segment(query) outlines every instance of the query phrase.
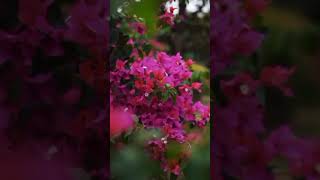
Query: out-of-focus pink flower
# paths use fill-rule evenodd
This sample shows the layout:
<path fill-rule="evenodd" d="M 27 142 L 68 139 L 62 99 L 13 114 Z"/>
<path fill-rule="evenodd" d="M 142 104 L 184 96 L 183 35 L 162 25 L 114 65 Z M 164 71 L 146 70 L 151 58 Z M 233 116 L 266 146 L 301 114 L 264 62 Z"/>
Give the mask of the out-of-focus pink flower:
<path fill-rule="evenodd" d="M 205 126 L 208 121 L 209 123 L 210 113 L 210 107 L 201 103 L 200 101 L 199 101 L 195 103 L 192 108 L 193 108 L 193 111 L 195 115 L 196 122 L 199 127 L 203 127 Z"/>
<path fill-rule="evenodd" d="M 132 45 L 133 47 L 134 44 L 134 40 L 131 38 L 130 38 L 127 43 L 127 45 Z"/>
<path fill-rule="evenodd" d="M 163 160 L 166 147 L 166 143 L 163 141 L 159 139 L 153 139 L 155 140 L 150 140 L 147 145 L 147 148 L 151 155 L 154 160 Z"/>
<path fill-rule="evenodd" d="M 190 66 L 194 64 L 194 61 L 192 59 L 188 59 L 186 62 L 187 65 Z"/>
<path fill-rule="evenodd" d="M 166 11 L 165 14 L 164 14 L 159 17 L 161 21 L 162 21 L 167 24 L 171 26 L 174 25 L 174 17 L 175 17 L 173 13 Z"/>
<path fill-rule="evenodd" d="M 172 167 L 171 172 L 176 175 L 180 175 L 181 171 L 181 168 L 179 164 L 178 163 L 176 164 Z"/>
<path fill-rule="evenodd" d="M 128 25 L 132 28 L 137 32 L 142 35 L 143 34 L 145 34 L 147 29 L 146 28 L 145 24 L 138 22 L 133 22 Z"/>
<path fill-rule="evenodd" d="M 232 79 L 227 81 L 223 80 L 221 82 L 221 87 L 225 95 L 226 95 L 230 98 L 233 98 L 246 96 L 250 96 L 256 93 L 256 89 L 258 88 L 259 82 L 258 80 L 254 80 L 249 73 L 239 73 Z"/>
<path fill-rule="evenodd" d="M 197 143 L 199 143 L 202 139 L 203 138 L 202 133 L 198 132 L 192 132 L 188 134 L 186 140 L 190 142 Z"/>
<path fill-rule="evenodd" d="M 236 48 L 235 49 L 239 52 L 245 55 L 249 55 L 253 53 L 261 44 L 264 37 L 264 35 L 260 33 L 249 29 L 242 30 L 244 31 L 240 33 L 236 44 Z"/>
<path fill-rule="evenodd" d="M 198 90 L 200 93 L 201 91 L 202 83 L 197 82 L 193 82 L 195 83 L 191 83 L 193 84 L 191 85 L 193 89 Z"/>
<path fill-rule="evenodd" d="M 167 46 L 164 44 L 154 39 L 152 39 L 149 41 L 152 46 L 157 49 L 163 51 L 167 49 Z"/>
<path fill-rule="evenodd" d="M 179 176 L 181 172 L 181 168 L 179 164 L 176 160 L 172 160 L 170 161 L 166 161 L 162 162 L 162 166 L 165 172 L 170 172 L 178 176 L 178 174 Z"/>
<path fill-rule="evenodd" d="M 173 11 L 177 9 L 178 8 L 171 7 L 169 8 L 169 12 L 173 14 L 175 12 Z"/>
<path fill-rule="evenodd" d="M 119 60 L 117 60 L 116 65 L 116 69 L 119 70 L 124 70 L 125 66 L 127 61 Z"/>
<path fill-rule="evenodd" d="M 131 113 L 129 113 L 127 108 L 124 108 L 121 110 L 117 108 L 118 109 L 111 108 L 110 111 L 110 136 L 112 137 L 121 133 L 127 130 L 131 127 L 133 126 L 133 118 Z"/>
<path fill-rule="evenodd" d="M 290 76 L 295 72 L 295 68 L 291 68 L 289 69 L 284 67 L 278 66 L 274 66 L 276 67 L 265 67 L 262 71 L 260 75 L 260 78 L 263 83 L 268 86 L 273 86 L 278 88 L 287 96 L 293 96 L 293 93 L 289 86 L 288 88 L 287 82 Z"/>

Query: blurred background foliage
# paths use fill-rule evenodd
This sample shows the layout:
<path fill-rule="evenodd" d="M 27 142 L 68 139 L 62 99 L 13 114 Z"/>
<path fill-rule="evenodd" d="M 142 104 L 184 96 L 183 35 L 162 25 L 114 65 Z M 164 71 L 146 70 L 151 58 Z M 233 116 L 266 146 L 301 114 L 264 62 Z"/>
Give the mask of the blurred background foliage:
<path fill-rule="evenodd" d="M 281 0 L 279 1 L 273 1 L 270 6 L 256 21 L 258 27 L 265 33 L 266 37 L 262 47 L 257 53 L 254 58 L 259 58 L 262 63 L 257 65 L 261 68 L 265 65 L 272 65 L 279 64 L 287 66 L 296 66 L 296 72 L 291 79 L 290 83 L 296 96 L 290 98 L 281 96 L 281 92 L 269 88 L 265 93 L 265 98 L 267 109 L 267 123 L 270 130 L 277 127 L 282 124 L 288 123 L 293 128 L 297 135 L 304 137 L 316 137 L 320 135 L 320 83 L 319 72 L 320 58 L 320 14 L 318 9 L 320 1 L 312 0 L 308 1 L 290 0 Z"/>
<path fill-rule="evenodd" d="M 210 27 L 209 4 L 208 0 L 177 0 L 174 6 L 180 10 L 175 12 L 180 14 L 173 28 L 161 28 L 158 21 L 161 10 L 160 7 L 164 0 L 111 0 L 111 16 L 116 17 L 122 14 L 140 17 L 146 22 L 148 39 L 157 41 L 160 49 L 172 54 L 179 52 L 186 59 L 191 58 L 197 63 L 192 66 L 194 73 L 192 78 L 200 80 L 204 83 L 203 88 L 203 93 L 194 95 L 196 99 L 200 99 L 205 103 L 209 104 L 210 90 L 210 76 L 209 72 L 210 58 L 210 42 L 209 35 Z M 169 179 L 162 171 L 158 162 L 152 161 L 144 149 L 145 141 L 154 137 L 161 137 L 160 132 L 147 130 L 138 127 L 112 140 L 111 153 L 111 173 L 112 179 L 118 180 L 130 180 Z M 185 145 L 169 144 L 168 156 L 173 156 L 177 153 L 191 151 L 192 155 L 188 161 L 183 163 L 183 175 L 182 179 L 199 179 L 203 180 L 210 179 L 210 129 L 208 125 L 203 131 L 194 133 L 200 133 L 202 137 L 200 141 L 190 144 L 191 148 Z M 111 40 L 117 32 L 111 31 Z M 171 176 L 171 180 L 177 178 Z"/>

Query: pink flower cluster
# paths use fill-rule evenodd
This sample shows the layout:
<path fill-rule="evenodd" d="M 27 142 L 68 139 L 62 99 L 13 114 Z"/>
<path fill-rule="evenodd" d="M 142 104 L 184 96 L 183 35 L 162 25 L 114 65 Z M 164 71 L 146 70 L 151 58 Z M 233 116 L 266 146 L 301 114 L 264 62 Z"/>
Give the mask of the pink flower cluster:
<path fill-rule="evenodd" d="M 190 83 L 190 80 L 192 73 L 186 63 L 179 54 L 174 56 L 170 56 L 163 52 L 158 52 L 156 57 L 148 56 L 141 59 L 137 59 L 129 65 L 128 61 L 118 60 L 115 71 L 111 72 L 112 95 L 114 100 L 112 104 L 125 107 L 124 111 L 130 110 L 135 113 L 146 128 L 158 128 L 171 127 L 168 133 L 174 139 L 183 142 L 184 138 L 183 132 L 180 132 L 182 136 L 174 136 L 178 133 L 175 130 L 181 129 L 184 122 L 190 122 L 202 127 L 209 121 L 209 108 L 200 102 L 193 103 L 193 90 L 200 90 L 201 84 L 197 82 Z"/>
<path fill-rule="evenodd" d="M 167 24 L 172 26 L 173 25 L 174 25 L 175 16 L 174 14 L 174 10 L 177 8 L 171 7 L 164 13 L 164 14 L 159 17 L 161 21 L 162 21 Z"/>
<path fill-rule="evenodd" d="M 181 168 L 179 162 L 175 160 L 171 160 L 171 161 L 165 158 L 165 154 L 164 156 L 167 146 L 167 144 L 166 140 L 154 139 L 156 140 L 150 140 L 147 145 L 147 147 L 149 151 L 152 155 L 152 159 L 156 160 L 161 162 L 161 166 L 164 171 L 172 173 L 178 176 L 179 175 L 181 174 Z"/>
<path fill-rule="evenodd" d="M 320 179 L 320 172 L 317 168 L 320 162 L 319 155 L 319 143 L 313 140 L 306 140 L 301 138 L 295 137 L 289 128 L 285 126 L 273 131 L 269 134 L 265 127 L 265 108 L 258 94 L 260 90 L 266 87 L 273 87 L 278 89 L 286 96 L 292 96 L 293 94 L 287 83 L 290 76 L 294 73 L 295 69 L 281 66 L 276 66 L 264 67 L 257 77 L 253 76 L 253 73 L 249 72 L 240 71 L 231 75 L 232 76 L 223 74 L 231 64 L 237 67 L 236 55 L 241 55 L 248 56 L 255 52 L 262 42 L 264 35 L 253 29 L 250 24 L 253 17 L 259 12 L 266 8 L 267 2 L 263 0 L 250 0 L 246 1 L 238 0 L 217 0 L 212 2 L 211 19 L 211 31 L 213 74 L 213 80 L 218 82 L 218 92 L 214 93 L 213 143 L 212 147 L 213 167 L 213 178 L 218 180 L 231 178 L 244 179 L 262 179 L 268 180 L 276 178 L 276 169 L 280 169 L 284 167 L 274 162 L 280 158 L 285 160 L 288 164 L 288 171 L 292 177 L 311 179 Z"/>
<path fill-rule="evenodd" d="M 185 62 L 179 53 L 173 56 L 168 55 L 164 52 L 159 52 L 152 56 L 152 55 L 134 59 L 132 63 L 127 60 L 117 60 L 115 70 L 111 72 L 111 95 L 113 100 L 110 105 L 117 107 L 123 107 L 123 111 L 131 111 L 136 115 L 145 128 L 149 129 L 154 128 L 158 128 L 162 130 L 164 134 L 164 139 L 152 141 L 148 144 L 151 146 L 152 152 L 154 158 L 165 162 L 164 151 L 165 153 L 165 144 L 169 141 L 176 141 L 182 143 L 186 142 L 186 132 L 183 127 L 187 122 L 203 128 L 209 120 L 210 116 L 210 110 L 208 106 L 204 105 L 199 101 L 194 103 L 193 98 L 193 90 L 200 91 L 201 83 L 197 82 L 191 82 L 192 73 L 189 67 L 191 61 Z"/>

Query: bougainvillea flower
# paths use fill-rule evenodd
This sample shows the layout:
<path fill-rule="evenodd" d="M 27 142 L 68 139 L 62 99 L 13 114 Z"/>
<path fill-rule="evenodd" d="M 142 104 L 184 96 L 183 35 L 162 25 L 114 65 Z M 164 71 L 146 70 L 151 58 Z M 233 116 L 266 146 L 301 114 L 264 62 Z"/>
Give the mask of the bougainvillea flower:
<path fill-rule="evenodd" d="M 289 77 L 295 72 L 295 68 L 290 68 L 290 69 L 280 66 L 275 66 L 273 67 L 265 67 L 262 71 L 260 75 L 260 78 L 263 83 L 268 86 L 273 86 L 280 89 L 286 96 L 292 96 L 293 94 L 292 90 L 291 89 L 287 84 Z"/>
<path fill-rule="evenodd" d="M 145 24 L 144 24 L 140 22 L 133 22 L 128 25 L 135 30 L 137 32 L 142 35 L 146 33 L 146 28 Z"/>
<path fill-rule="evenodd" d="M 151 155 L 154 160 L 162 160 L 164 157 L 164 153 L 166 148 L 166 144 L 163 140 L 157 139 L 152 140 L 148 141 L 147 148 Z"/>
<path fill-rule="evenodd" d="M 227 80 L 222 80 L 221 83 L 221 89 L 222 89 L 224 94 L 232 99 L 233 98 L 235 98 L 243 96 L 251 96 L 255 94 L 257 89 L 260 84 L 261 83 L 257 80 L 254 80 L 249 73 L 239 73 L 234 76 L 233 79 L 226 81 Z"/>
<path fill-rule="evenodd" d="M 132 45 L 133 47 L 134 43 L 134 40 L 131 38 L 130 38 L 127 43 L 128 45 Z"/>
<path fill-rule="evenodd" d="M 119 134 L 127 130 L 133 126 L 133 118 L 131 113 L 127 112 L 127 110 L 126 108 L 122 108 L 122 110 L 118 109 L 111 108 L 110 111 L 110 133 L 111 137 Z"/>
<path fill-rule="evenodd" d="M 195 83 L 191 83 L 193 84 L 191 85 L 193 89 L 198 90 L 200 93 L 201 91 L 201 89 L 202 83 L 197 82 L 193 82 Z"/>
<path fill-rule="evenodd" d="M 162 21 L 167 24 L 171 26 L 175 24 L 174 23 L 175 15 L 173 13 L 166 11 L 164 14 L 159 17 L 161 21 Z"/>
<path fill-rule="evenodd" d="M 244 29 L 240 34 L 239 32 L 239 36 L 237 39 L 236 48 L 235 46 L 236 51 L 240 53 L 245 55 L 249 55 L 253 53 L 261 44 L 264 37 L 261 33 L 248 29 Z"/>
<path fill-rule="evenodd" d="M 186 62 L 186 63 L 190 68 L 193 63 L 194 65 L 194 61 L 192 59 L 188 59 Z"/>

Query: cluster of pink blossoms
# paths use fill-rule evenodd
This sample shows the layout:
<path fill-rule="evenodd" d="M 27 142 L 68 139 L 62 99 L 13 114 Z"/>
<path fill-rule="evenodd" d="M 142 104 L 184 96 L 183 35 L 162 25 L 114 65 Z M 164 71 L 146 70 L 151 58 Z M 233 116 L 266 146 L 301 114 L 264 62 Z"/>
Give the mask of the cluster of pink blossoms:
<path fill-rule="evenodd" d="M 111 87 L 110 91 L 111 101 L 111 106 L 123 112 L 129 112 L 135 115 L 144 128 L 149 129 L 161 129 L 163 136 L 159 139 L 152 139 L 147 144 L 147 148 L 151 154 L 153 159 L 160 161 L 164 170 L 179 175 L 181 170 L 178 160 L 174 161 L 167 160 L 165 156 L 166 149 L 168 142 L 188 143 L 187 134 L 184 126 L 188 124 L 202 128 L 208 123 L 210 116 L 210 111 L 209 106 L 202 104 L 200 101 L 194 102 L 193 93 L 197 91 L 201 92 L 201 82 L 191 82 L 192 72 L 190 68 L 193 63 L 192 59 L 184 60 L 180 54 L 172 55 L 162 52 L 151 51 L 147 56 L 144 52 L 144 56 L 139 55 L 139 47 L 140 40 L 129 39 L 128 44 L 133 47 L 131 54 L 129 59 L 118 59 L 115 64 L 115 68 L 110 73 L 110 77 Z M 128 23 L 131 24 L 138 24 L 136 23 Z"/>
<path fill-rule="evenodd" d="M 201 83 L 197 82 L 190 83 L 192 73 L 189 68 L 193 61 L 184 61 L 180 55 L 170 56 L 163 52 L 158 52 L 155 56 L 147 56 L 141 59 L 135 59 L 132 63 L 122 60 L 117 60 L 116 69 L 111 72 L 111 96 L 115 99 L 111 102 L 111 106 L 122 107 L 124 112 L 129 111 L 134 113 L 145 128 L 160 128 L 165 136 L 160 140 L 152 140 L 149 144 L 153 149 L 152 154 L 155 159 L 161 160 L 166 171 L 166 161 L 164 155 L 166 143 L 169 141 L 176 141 L 182 143 L 186 142 L 186 133 L 184 129 L 184 124 L 191 123 L 200 127 L 204 127 L 209 120 L 210 116 L 210 110 L 208 106 L 204 105 L 200 102 L 193 102 L 193 90 L 200 91 Z M 179 174 L 177 164 L 172 168 L 169 169 L 175 174 Z"/>
<path fill-rule="evenodd" d="M 212 158 L 213 156 L 213 178 L 218 180 L 231 178 L 248 179 L 259 179 L 268 180 L 276 178 L 276 170 L 284 167 L 277 164 L 277 160 L 284 158 L 288 164 L 288 172 L 293 177 L 311 180 L 320 178 L 320 172 L 318 168 L 320 161 L 319 157 L 320 151 L 319 144 L 312 140 L 306 140 L 294 136 L 294 135 L 287 126 L 281 127 L 270 134 L 266 131 L 264 123 L 265 119 L 265 108 L 258 94 L 259 90 L 268 87 L 273 87 L 278 89 L 286 96 L 292 96 L 293 94 L 287 83 L 290 76 L 294 73 L 295 69 L 276 65 L 263 68 L 260 74 L 254 76 L 252 72 L 240 70 L 232 75 L 224 73 L 230 65 L 237 67 L 236 55 L 248 56 L 254 53 L 261 43 L 265 35 L 252 28 L 251 22 L 255 15 L 265 9 L 268 2 L 264 0 L 217 0 L 212 2 L 211 19 L 212 32 L 211 32 L 213 72 L 213 79 L 218 86 L 213 98 L 214 108 Z"/>
<path fill-rule="evenodd" d="M 162 21 L 167 24 L 172 26 L 173 24 L 174 26 L 174 22 L 175 18 L 174 11 L 177 9 L 173 7 L 170 7 L 164 14 L 159 17 L 161 21 Z"/>
<path fill-rule="evenodd" d="M 197 82 L 190 83 L 192 73 L 189 68 L 191 61 L 184 61 L 180 55 L 170 56 L 163 52 L 159 52 L 155 56 L 147 56 L 141 59 L 135 59 L 132 63 L 122 60 L 117 61 L 115 70 L 111 72 L 111 93 L 114 100 L 111 105 L 124 107 L 122 111 L 130 111 L 137 115 L 142 124 L 147 128 L 161 128 L 166 134 L 167 138 L 181 142 L 185 142 L 185 132 L 183 128 L 184 123 L 189 122 L 202 127 L 210 120 L 209 107 L 204 105 L 200 102 L 193 103 L 193 90 L 200 91 L 201 83 Z"/>

